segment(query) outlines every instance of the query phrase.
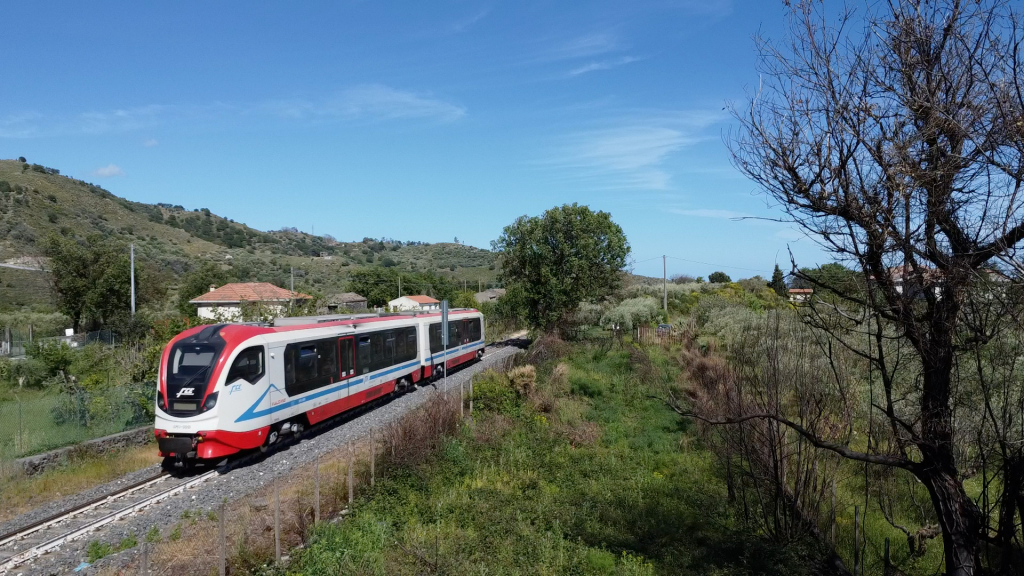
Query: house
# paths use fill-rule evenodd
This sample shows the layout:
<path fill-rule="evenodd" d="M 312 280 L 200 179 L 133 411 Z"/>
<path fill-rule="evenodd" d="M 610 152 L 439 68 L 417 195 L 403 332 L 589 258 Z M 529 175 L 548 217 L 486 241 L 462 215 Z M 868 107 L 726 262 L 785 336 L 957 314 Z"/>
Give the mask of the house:
<path fill-rule="evenodd" d="M 793 303 L 805 303 L 809 302 L 813 293 L 813 289 L 807 288 L 792 288 L 788 290 L 788 300 Z"/>
<path fill-rule="evenodd" d="M 412 295 L 410 296 L 403 296 L 395 299 L 388 302 L 388 307 L 394 311 L 417 310 L 440 310 L 440 301 L 424 295 Z"/>
<path fill-rule="evenodd" d="M 220 287 L 210 286 L 210 291 L 190 300 L 190 304 L 196 305 L 198 316 L 202 318 L 230 321 L 238 321 L 242 319 L 242 306 L 247 305 L 262 305 L 269 314 L 276 316 L 282 316 L 291 303 L 301 304 L 312 299 L 309 295 L 294 292 L 265 283 L 230 283 Z"/>
<path fill-rule="evenodd" d="M 341 309 L 346 309 L 352 311 L 367 310 L 367 298 L 356 293 L 341 293 L 328 296 L 324 301 L 324 303 L 319 312 L 325 314 L 335 314 Z"/>
<path fill-rule="evenodd" d="M 494 302 L 506 294 L 506 289 L 502 288 L 494 288 L 479 292 L 474 294 L 474 300 L 478 303 Z"/>

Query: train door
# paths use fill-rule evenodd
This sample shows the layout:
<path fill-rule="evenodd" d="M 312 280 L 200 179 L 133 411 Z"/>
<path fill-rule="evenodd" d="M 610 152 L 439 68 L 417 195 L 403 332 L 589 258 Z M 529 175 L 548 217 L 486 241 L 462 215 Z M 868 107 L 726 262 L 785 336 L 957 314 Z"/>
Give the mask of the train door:
<path fill-rule="evenodd" d="M 353 377 L 356 373 L 355 350 L 355 341 L 353 337 L 344 337 L 339 340 L 339 365 L 340 369 L 339 376 L 339 380 L 346 380 Z M 348 396 L 351 390 L 347 388 L 341 394 L 341 396 Z"/>

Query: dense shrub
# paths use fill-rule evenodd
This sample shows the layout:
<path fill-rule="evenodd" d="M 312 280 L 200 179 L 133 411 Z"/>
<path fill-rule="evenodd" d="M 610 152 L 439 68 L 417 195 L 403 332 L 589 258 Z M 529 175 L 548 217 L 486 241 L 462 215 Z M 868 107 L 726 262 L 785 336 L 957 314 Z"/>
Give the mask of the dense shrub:
<path fill-rule="evenodd" d="M 650 297 L 640 297 L 625 300 L 604 313 L 600 322 L 601 327 L 611 329 L 616 328 L 623 331 L 630 332 L 636 326 L 650 324 L 663 317 L 657 301 Z"/>

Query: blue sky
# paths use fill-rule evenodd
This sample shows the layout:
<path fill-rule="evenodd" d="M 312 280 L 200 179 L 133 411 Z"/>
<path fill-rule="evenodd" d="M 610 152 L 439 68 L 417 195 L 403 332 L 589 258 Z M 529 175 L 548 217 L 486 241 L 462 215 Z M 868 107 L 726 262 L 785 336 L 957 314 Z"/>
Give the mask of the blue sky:
<path fill-rule="evenodd" d="M 0 158 L 22 157 L 97 184 L 131 200 L 199 206 L 263 230 L 290 226 L 347 240 L 375 237 L 467 243 L 485 248 L 513 218 L 573 201 L 610 212 L 632 243 L 636 273 L 661 275 L 661 254 L 669 254 L 669 273 L 704 275 L 719 268 L 738 278 L 771 271 L 774 261 L 788 269 L 787 244 L 802 265 L 827 261 L 813 243 L 781 223 L 735 219 L 744 216 L 779 217 L 752 185 L 732 168 L 724 138 L 732 124 L 724 105 L 742 101 L 757 81 L 754 33 L 780 38 L 786 14 L 781 0 L 702 0 L 551 2 L 510 2 L 144 2 L 23 2 L 7 6 L 4 51 L 5 86 L 0 102 Z"/>

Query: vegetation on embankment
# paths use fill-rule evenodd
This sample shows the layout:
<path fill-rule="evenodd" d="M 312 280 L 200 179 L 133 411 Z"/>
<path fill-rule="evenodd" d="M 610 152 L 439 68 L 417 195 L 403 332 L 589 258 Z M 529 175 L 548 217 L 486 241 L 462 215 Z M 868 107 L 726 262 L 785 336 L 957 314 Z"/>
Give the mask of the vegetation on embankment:
<path fill-rule="evenodd" d="M 520 367 L 506 374 L 489 371 L 475 380 L 475 418 L 447 440 L 429 461 L 396 469 L 359 499 L 353 513 L 340 522 L 320 526 L 286 569 L 287 573 L 322 574 L 488 573 L 493 574 L 804 574 L 813 572 L 821 556 L 803 541 L 780 546 L 744 529 L 730 506 L 715 460 L 662 402 L 648 397 L 677 376 L 677 370 L 663 353 L 606 343 L 577 345 L 543 339 L 525 359 L 538 367 Z"/>

